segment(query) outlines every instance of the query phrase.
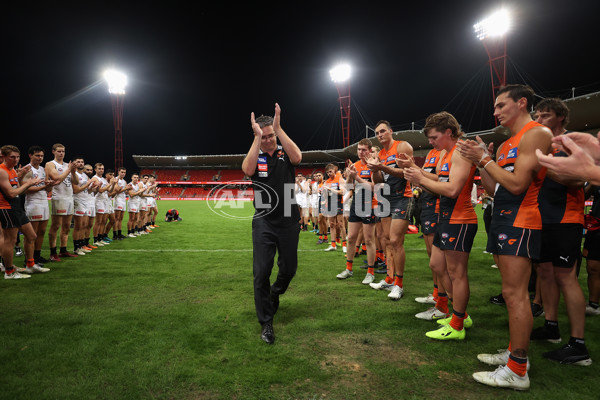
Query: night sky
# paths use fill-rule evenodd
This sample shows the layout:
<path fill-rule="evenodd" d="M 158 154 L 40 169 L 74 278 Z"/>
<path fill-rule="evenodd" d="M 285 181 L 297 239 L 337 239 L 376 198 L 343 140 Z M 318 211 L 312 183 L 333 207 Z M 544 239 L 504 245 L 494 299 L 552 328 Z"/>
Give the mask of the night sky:
<path fill-rule="evenodd" d="M 123 119 L 124 153 L 126 167 L 134 167 L 131 155 L 235 154 L 246 153 L 251 143 L 250 112 L 272 115 L 275 101 L 282 107 L 282 126 L 303 150 L 340 148 L 342 144 L 337 91 L 329 76 L 329 69 L 340 60 L 353 65 L 351 142 L 365 135 L 365 126 L 387 118 L 396 130 L 421 127 L 429 114 L 445 109 L 455 114 L 467 133 L 493 127 L 490 78 L 485 49 L 473 34 L 473 24 L 504 4 L 514 13 L 513 27 L 508 37 L 509 83 L 528 83 L 541 95 L 567 97 L 576 86 L 576 95 L 600 89 L 597 59 L 599 1 L 524 0 L 519 2 L 475 1 L 420 1 L 410 5 L 400 2 L 339 3 L 311 2 L 252 3 L 194 8 L 190 3 L 165 2 L 161 5 L 107 5 L 22 7 L 13 5 L 2 10 L 3 80 L 2 144 L 18 145 L 27 163 L 26 149 L 35 143 L 47 149 L 46 161 L 52 158 L 50 146 L 59 141 L 67 146 L 67 159 L 79 153 L 91 164 L 100 161 L 112 167 L 114 154 L 114 131 L 110 98 L 101 74 L 108 67 L 118 68 L 129 76 Z"/>

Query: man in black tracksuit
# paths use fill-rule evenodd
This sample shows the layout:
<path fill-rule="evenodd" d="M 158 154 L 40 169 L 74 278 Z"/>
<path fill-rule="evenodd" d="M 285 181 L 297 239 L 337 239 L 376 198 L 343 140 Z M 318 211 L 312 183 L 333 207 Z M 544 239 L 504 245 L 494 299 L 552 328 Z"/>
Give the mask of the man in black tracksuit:
<path fill-rule="evenodd" d="M 294 194 L 295 176 L 295 166 L 299 164 L 302 158 L 301 151 L 282 129 L 280 123 L 280 106 L 275 104 L 275 118 L 263 116 L 256 119 L 251 113 L 251 122 L 254 134 L 254 141 L 242 165 L 243 172 L 252 179 L 254 191 L 254 200 L 255 212 L 252 223 L 254 292 L 255 306 L 259 322 L 262 326 L 261 339 L 269 344 L 273 344 L 275 340 L 273 329 L 273 318 L 279 306 L 279 296 L 284 294 L 297 270 L 297 251 L 300 227 L 299 222 L 299 214 Z M 276 250 L 278 254 L 278 273 L 275 282 L 271 285 L 270 280 Z M 276 144 L 279 138 L 280 145 Z"/>

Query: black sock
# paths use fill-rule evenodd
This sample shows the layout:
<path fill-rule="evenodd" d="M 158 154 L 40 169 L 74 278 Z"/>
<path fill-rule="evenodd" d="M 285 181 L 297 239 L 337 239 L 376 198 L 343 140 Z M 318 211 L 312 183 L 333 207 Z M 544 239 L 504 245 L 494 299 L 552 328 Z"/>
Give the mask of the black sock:
<path fill-rule="evenodd" d="M 66 247 L 62 247 L 61 245 L 60 249 L 60 253 L 65 253 L 67 252 L 67 248 Z"/>
<path fill-rule="evenodd" d="M 57 249 L 56 247 L 52 247 L 51 249 L 50 247 L 50 251 L 51 255 L 56 255 L 57 253 Z"/>
<path fill-rule="evenodd" d="M 34 260 L 38 260 L 41 256 L 41 250 L 34 250 Z"/>

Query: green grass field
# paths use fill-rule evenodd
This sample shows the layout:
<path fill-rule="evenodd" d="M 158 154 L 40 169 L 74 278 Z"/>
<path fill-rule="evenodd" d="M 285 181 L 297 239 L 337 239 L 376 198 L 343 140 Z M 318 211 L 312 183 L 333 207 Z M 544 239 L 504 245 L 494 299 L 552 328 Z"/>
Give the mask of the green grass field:
<path fill-rule="evenodd" d="M 358 268 L 365 256 L 355 259 L 355 276 L 342 282 L 334 277 L 344 269 L 343 252 L 323 252 L 313 233 L 301 232 L 298 273 L 284 297 L 274 323 L 277 344 L 270 346 L 262 342 L 253 303 L 251 226 L 249 219 L 228 219 L 211 212 L 204 201 L 159 201 L 160 217 L 169 207 L 180 210 L 183 222 L 161 224 L 152 234 L 117 242 L 85 256 L 47 265 L 53 270 L 24 281 L 1 281 L 0 356 L 3 373 L 0 377 L 0 399 L 450 399 L 525 398 L 548 399 L 597 399 L 598 362 L 589 367 L 564 366 L 542 359 L 541 354 L 557 346 L 549 343 L 531 343 L 531 391 L 524 393 L 486 387 L 471 379 L 472 372 L 494 369 L 477 361 L 476 354 L 507 347 L 508 331 L 506 308 L 488 303 L 488 298 L 501 292 L 499 270 L 490 268 L 492 256 L 482 253 L 487 238 L 481 223 L 470 260 L 471 297 L 469 307 L 474 323 L 463 342 L 436 342 L 424 336 L 436 323 L 413 318 L 416 313 L 426 309 L 413 298 L 431 293 L 431 278 L 424 242 L 415 235 L 406 235 L 407 262 L 404 280 L 405 297 L 397 302 L 389 301 L 386 291 L 376 291 L 361 284 L 365 270 Z M 586 318 L 586 342 L 593 359 L 600 362 L 600 318 Z M 560 320 L 563 343 L 569 338 L 568 320 L 562 302 Z M 251 202 L 230 211 L 241 217 L 253 214 Z M 587 300 L 587 275 L 583 266 L 580 279 Z M 543 325 L 543 316 L 535 319 L 534 327 Z"/>

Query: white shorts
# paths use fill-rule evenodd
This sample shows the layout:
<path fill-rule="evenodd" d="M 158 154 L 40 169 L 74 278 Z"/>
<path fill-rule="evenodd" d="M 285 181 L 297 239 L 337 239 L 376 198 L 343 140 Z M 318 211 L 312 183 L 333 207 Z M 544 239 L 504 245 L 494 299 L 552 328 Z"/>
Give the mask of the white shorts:
<path fill-rule="evenodd" d="M 152 197 L 148 199 L 148 210 L 149 210 L 156 207 L 156 199 Z"/>
<path fill-rule="evenodd" d="M 104 199 L 96 199 L 95 205 L 97 214 L 103 214 L 108 213 L 108 200 Z"/>
<path fill-rule="evenodd" d="M 88 212 L 88 216 L 92 218 L 96 217 L 96 210 L 95 199 L 92 199 L 87 202 Z"/>
<path fill-rule="evenodd" d="M 74 199 L 74 215 L 79 217 L 88 216 L 90 215 L 89 205 L 87 201 L 79 199 Z"/>
<path fill-rule="evenodd" d="M 73 197 L 68 199 L 51 199 L 52 209 L 52 215 L 73 215 L 74 211 L 74 206 Z"/>
<path fill-rule="evenodd" d="M 115 211 L 125 211 L 126 209 L 126 202 L 125 198 L 117 198 L 119 197 L 115 198 L 113 202 L 113 206 Z"/>
<path fill-rule="evenodd" d="M 130 212 L 135 213 L 139 213 L 139 199 L 130 199 L 127 204 L 127 211 Z"/>
<path fill-rule="evenodd" d="M 311 208 L 315 209 L 315 207 L 318 211 L 319 205 L 319 196 L 317 195 L 311 195 L 310 198 L 309 204 Z"/>
<path fill-rule="evenodd" d="M 25 211 L 28 218 L 31 222 L 41 221 L 45 221 L 49 219 L 49 206 L 47 200 L 35 200 L 31 201 L 25 201 Z"/>
<path fill-rule="evenodd" d="M 112 203 L 113 202 L 109 200 L 108 202 L 108 206 L 106 214 L 114 214 L 114 208 Z"/>

